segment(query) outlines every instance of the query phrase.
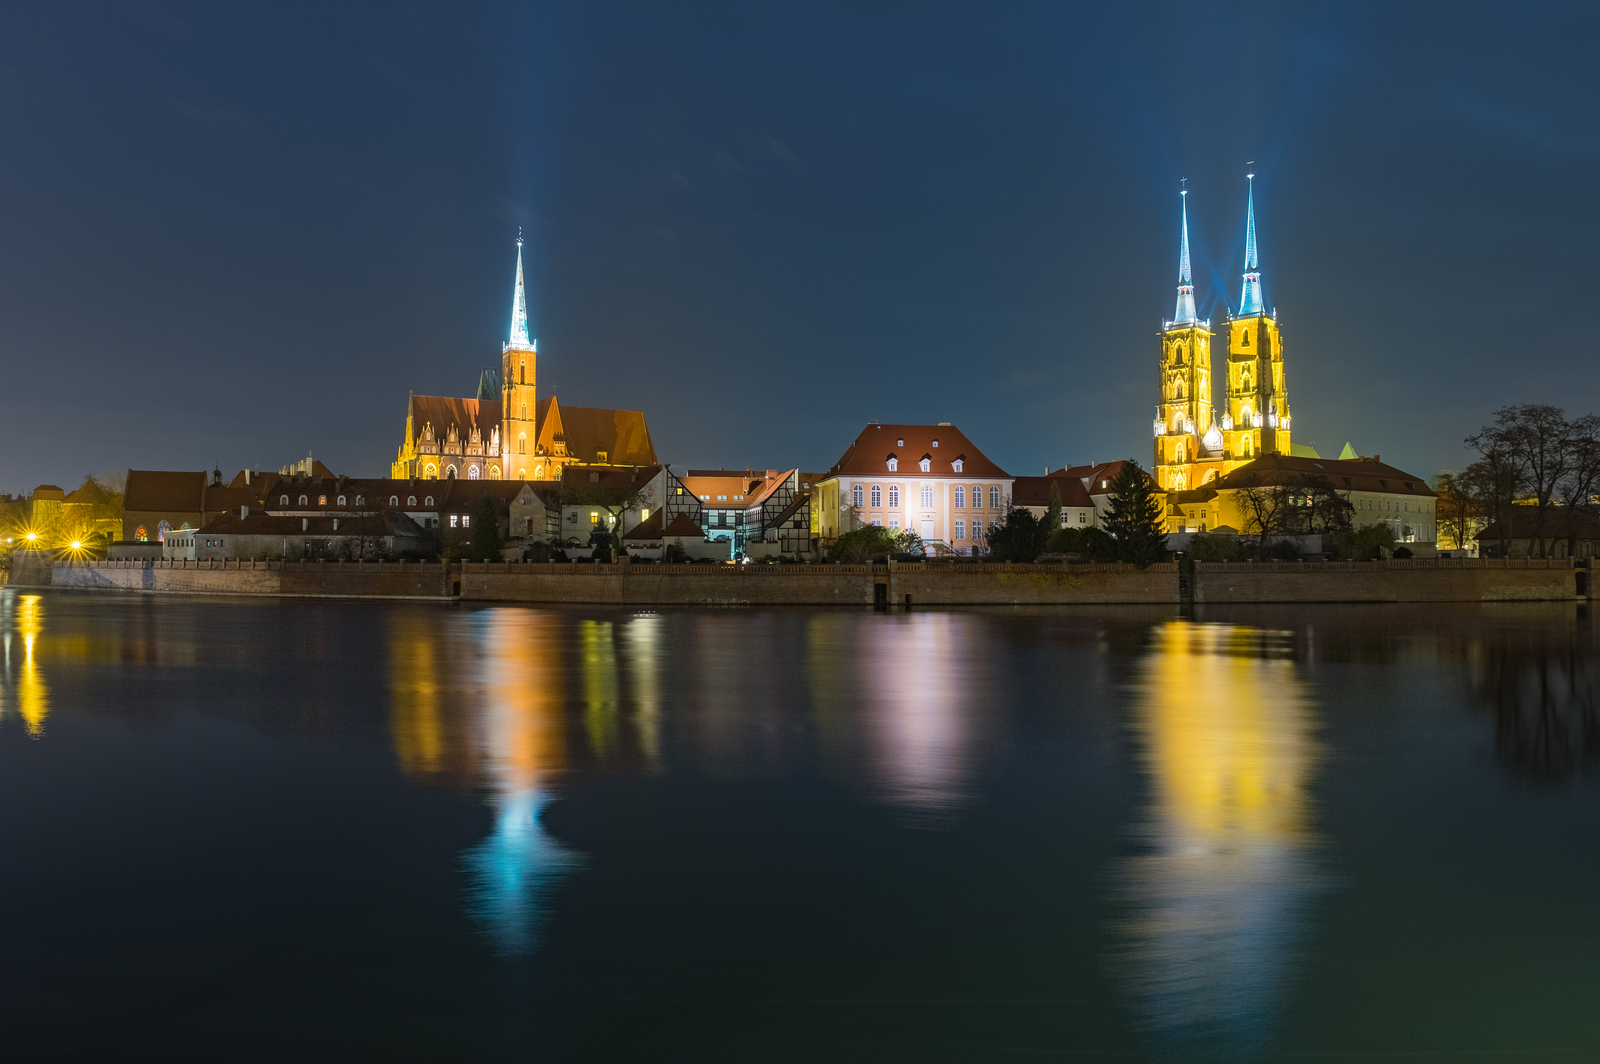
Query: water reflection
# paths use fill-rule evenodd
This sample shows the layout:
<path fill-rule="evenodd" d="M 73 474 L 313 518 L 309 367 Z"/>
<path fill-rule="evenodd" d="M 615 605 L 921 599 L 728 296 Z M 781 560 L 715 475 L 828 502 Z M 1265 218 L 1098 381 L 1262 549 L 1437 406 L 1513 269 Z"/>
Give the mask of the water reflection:
<path fill-rule="evenodd" d="M 35 738 L 43 736 L 45 720 L 50 711 L 49 693 L 39 661 L 39 639 L 44 627 L 44 604 L 40 595 L 7 593 L 4 597 L 4 608 L 0 610 L 0 647 L 3 651 L 4 674 L 0 676 L 0 720 L 9 712 L 15 712 L 21 719 L 29 735 Z"/>
<path fill-rule="evenodd" d="M 1308 904 L 1319 888 L 1308 788 L 1317 763 L 1314 714 L 1287 646 L 1261 630 L 1172 621 L 1156 629 L 1136 691 L 1134 729 L 1151 794 L 1138 835 L 1141 853 L 1124 861 L 1117 879 L 1124 916 L 1119 922 L 1113 961 L 1139 1023 L 1172 1059 L 1251 1060 L 1264 1054 L 1293 971 Z"/>
<path fill-rule="evenodd" d="M 533 950 L 545 915 L 543 906 L 551 886 L 578 863 L 580 856 L 549 835 L 540 820 L 565 761 L 565 735 L 561 700 L 560 631 L 550 615 L 518 610 L 482 610 L 443 630 L 417 615 L 396 617 L 391 627 L 391 723 L 396 754 L 405 772 L 418 775 L 471 772 L 496 810 L 493 832 L 462 856 L 468 879 L 468 911 L 484 925 L 497 950 L 507 956 L 522 956 Z M 461 698 L 466 703 L 444 713 L 443 691 Z"/>
<path fill-rule="evenodd" d="M 1581 614 L 1577 625 L 1517 627 L 1492 630 L 1466 647 L 1468 688 L 1476 701 L 1489 707 L 1495 718 L 1494 744 L 1498 759 L 1514 778 L 1537 785 L 1553 785 L 1600 765 L 1600 704 L 1596 704 L 1600 681 L 1600 664 L 1595 653 L 1592 624 Z"/>

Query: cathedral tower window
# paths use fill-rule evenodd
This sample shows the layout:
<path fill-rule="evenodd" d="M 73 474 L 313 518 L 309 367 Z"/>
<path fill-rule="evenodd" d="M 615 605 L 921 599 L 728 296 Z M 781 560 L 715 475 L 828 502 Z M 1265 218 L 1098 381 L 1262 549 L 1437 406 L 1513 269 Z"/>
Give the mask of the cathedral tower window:
<path fill-rule="evenodd" d="M 526 364 L 524 359 L 519 364 L 519 369 L 518 384 L 526 384 Z M 524 405 L 524 418 L 525 416 L 525 403 Z"/>
<path fill-rule="evenodd" d="M 1241 333 L 1241 347 L 1246 348 L 1250 346 L 1249 330 L 1246 330 Z"/>
<path fill-rule="evenodd" d="M 518 454 L 526 454 L 526 433 L 520 433 L 518 441 Z"/>

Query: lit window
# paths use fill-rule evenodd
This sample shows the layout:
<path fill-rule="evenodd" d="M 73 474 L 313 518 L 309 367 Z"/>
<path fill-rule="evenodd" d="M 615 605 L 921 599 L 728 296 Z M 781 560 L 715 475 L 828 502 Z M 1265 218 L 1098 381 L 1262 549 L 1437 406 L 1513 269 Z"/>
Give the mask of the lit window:
<path fill-rule="evenodd" d="M 641 509 L 640 514 L 640 520 L 643 521 L 649 518 L 651 511 L 648 509 Z"/>
<path fill-rule="evenodd" d="M 954 522 L 955 532 L 954 538 L 958 541 L 963 541 L 966 537 L 966 521 L 959 519 Z"/>
<path fill-rule="evenodd" d="M 931 509 L 934 504 L 934 495 L 932 485 L 923 485 L 921 489 L 921 506 L 925 509 Z"/>
<path fill-rule="evenodd" d="M 852 487 L 852 505 L 858 508 L 862 507 L 864 503 L 864 496 L 863 487 L 858 484 Z"/>
<path fill-rule="evenodd" d="M 599 519 L 599 515 L 597 511 L 592 511 L 590 514 L 590 518 L 591 524 L 598 524 Z"/>
<path fill-rule="evenodd" d="M 710 495 L 700 495 L 699 498 L 703 501 L 710 501 Z"/>
<path fill-rule="evenodd" d="M 873 484 L 870 490 L 871 505 L 874 509 L 882 507 L 882 489 L 880 485 Z"/>
<path fill-rule="evenodd" d="M 900 504 L 900 491 L 898 485 L 891 485 L 888 490 L 888 505 L 892 508 L 897 508 Z"/>
<path fill-rule="evenodd" d="M 964 486 L 957 485 L 954 489 L 954 506 L 958 509 L 966 509 L 966 490 Z"/>
<path fill-rule="evenodd" d="M 718 501 L 727 501 L 728 497 L 726 494 L 719 494 L 717 497 Z"/>
<path fill-rule="evenodd" d="M 327 503 L 327 495 L 319 495 L 318 500 L 318 506 L 325 506 Z"/>
<path fill-rule="evenodd" d="M 450 515 L 450 527 L 454 528 L 458 526 L 458 519 L 457 515 Z"/>
<path fill-rule="evenodd" d="M 463 528 L 470 526 L 470 517 L 464 514 L 461 518 L 461 524 Z"/>

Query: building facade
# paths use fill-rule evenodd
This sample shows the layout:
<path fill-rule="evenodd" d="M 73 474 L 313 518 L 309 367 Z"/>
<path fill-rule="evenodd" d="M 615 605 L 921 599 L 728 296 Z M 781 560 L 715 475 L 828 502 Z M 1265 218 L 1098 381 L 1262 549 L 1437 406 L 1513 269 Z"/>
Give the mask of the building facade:
<path fill-rule="evenodd" d="M 869 424 L 836 464 L 813 485 L 810 511 L 814 537 L 825 547 L 847 532 L 871 524 L 915 532 L 930 549 L 969 554 L 983 542 L 987 530 L 1003 520 L 1012 503 L 1012 477 L 990 460 L 953 425 L 881 425 Z"/>
<path fill-rule="evenodd" d="M 1227 315 L 1215 333 L 1210 321 L 1197 318 L 1187 230 L 1186 192 L 1181 194 L 1183 203 L 1178 291 L 1175 318 L 1162 326 L 1160 358 L 1160 399 L 1154 424 L 1154 469 L 1158 485 L 1167 492 L 1195 489 L 1265 454 L 1292 455 L 1291 416 L 1287 394 L 1281 329 L 1274 310 L 1267 309 L 1262 293 L 1253 206 L 1253 174 L 1248 177 L 1245 266 L 1238 313 Z M 1221 382 L 1224 399 L 1220 418 L 1215 414 L 1212 340 L 1222 334 L 1226 362 Z"/>

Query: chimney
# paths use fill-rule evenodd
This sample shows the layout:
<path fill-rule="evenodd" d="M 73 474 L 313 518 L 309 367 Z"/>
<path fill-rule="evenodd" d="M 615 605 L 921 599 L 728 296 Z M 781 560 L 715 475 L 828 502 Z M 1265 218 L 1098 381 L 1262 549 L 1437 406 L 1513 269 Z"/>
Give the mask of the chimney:
<path fill-rule="evenodd" d="M 249 512 L 249 508 L 248 505 L 240 505 L 240 518 L 243 519 L 247 517 Z"/>

